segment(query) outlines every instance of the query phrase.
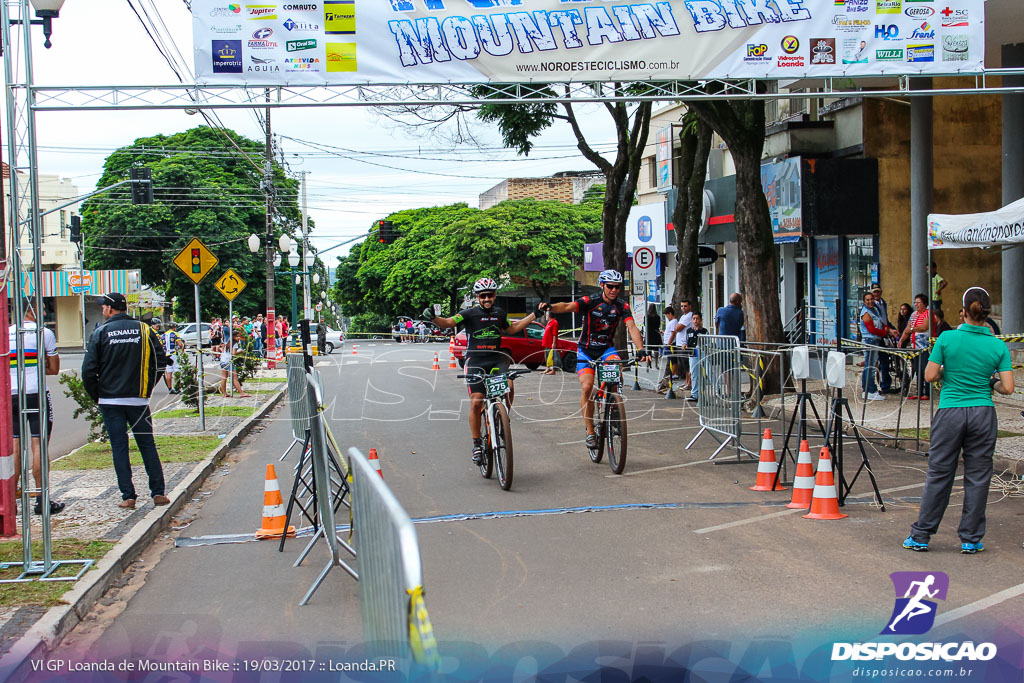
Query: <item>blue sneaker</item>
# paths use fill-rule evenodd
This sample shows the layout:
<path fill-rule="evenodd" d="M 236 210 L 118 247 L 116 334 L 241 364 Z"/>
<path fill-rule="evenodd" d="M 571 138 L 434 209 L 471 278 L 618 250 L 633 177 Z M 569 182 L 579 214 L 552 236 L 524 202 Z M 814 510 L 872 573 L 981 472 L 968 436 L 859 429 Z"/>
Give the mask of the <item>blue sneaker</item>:
<path fill-rule="evenodd" d="M 912 538 L 912 536 L 908 536 L 903 543 L 903 548 L 919 552 L 924 552 L 928 551 L 928 543 L 921 543 Z"/>
<path fill-rule="evenodd" d="M 984 549 L 983 545 L 980 541 L 976 543 L 962 543 L 961 548 L 961 554 L 975 554 L 983 551 Z"/>

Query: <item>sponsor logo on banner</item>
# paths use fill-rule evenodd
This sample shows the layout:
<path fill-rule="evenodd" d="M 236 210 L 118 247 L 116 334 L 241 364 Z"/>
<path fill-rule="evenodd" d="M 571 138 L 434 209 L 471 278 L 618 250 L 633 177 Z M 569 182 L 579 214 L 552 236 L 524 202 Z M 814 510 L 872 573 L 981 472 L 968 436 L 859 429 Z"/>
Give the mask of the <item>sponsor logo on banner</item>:
<path fill-rule="evenodd" d="M 969 58 L 969 36 L 962 34 L 942 36 L 942 61 L 967 61 Z"/>
<path fill-rule="evenodd" d="M 845 9 L 848 14 L 869 12 L 871 8 L 871 0 L 847 0 Z"/>
<path fill-rule="evenodd" d="M 242 49 L 242 40 L 216 40 L 212 42 L 212 65 L 214 73 L 242 73 L 243 62 L 241 57 Z"/>
<path fill-rule="evenodd" d="M 789 55 L 795 54 L 799 50 L 800 44 L 799 40 L 796 36 L 788 35 L 783 38 L 780 45 L 783 52 Z"/>
<path fill-rule="evenodd" d="M 811 65 L 819 65 L 823 64 L 832 65 L 836 64 L 836 40 L 833 38 L 812 38 L 810 42 Z"/>
<path fill-rule="evenodd" d="M 357 71 L 357 56 L 356 43 L 326 43 L 326 54 L 327 72 L 353 72 Z"/>
<path fill-rule="evenodd" d="M 837 31 L 851 33 L 858 33 L 870 29 L 872 22 L 868 19 L 858 19 L 850 18 L 845 15 L 834 15 L 832 22 Z"/>
<path fill-rule="evenodd" d="M 768 50 L 768 45 L 761 43 L 763 44 L 747 44 L 746 49 L 746 54 L 743 60 L 748 63 L 759 63 L 770 62 L 772 58 L 767 54 Z"/>
<path fill-rule="evenodd" d="M 945 573 L 936 571 L 906 571 L 889 574 L 895 590 L 895 604 L 891 615 L 880 635 L 888 636 L 899 635 L 915 636 L 925 634 L 933 627 L 938 610 L 938 600 L 945 601 L 949 590 L 949 577 Z M 997 655 L 997 645 L 988 642 L 978 643 L 966 642 L 892 642 L 834 643 L 831 656 L 832 661 L 853 660 L 857 661 L 880 660 L 892 656 L 901 661 L 944 661 L 989 661 Z"/>
<path fill-rule="evenodd" d="M 875 25 L 874 30 L 874 37 L 877 39 L 881 38 L 887 41 L 896 40 L 900 40 L 899 36 L 900 34 L 898 25 L 893 24 L 887 25 Z"/>
<path fill-rule="evenodd" d="M 280 66 L 275 64 L 276 60 L 260 58 L 250 54 L 250 60 L 251 64 L 246 68 L 246 72 L 252 72 L 271 73 L 280 72 Z"/>
<path fill-rule="evenodd" d="M 317 39 L 304 39 L 306 40 L 286 41 L 286 51 L 291 52 L 313 49 L 317 47 Z"/>
<path fill-rule="evenodd" d="M 265 50 L 276 49 L 279 44 L 275 41 L 271 40 L 274 32 L 272 28 L 262 28 L 253 32 L 251 38 L 247 44 L 249 49 Z"/>
<path fill-rule="evenodd" d="M 234 35 L 242 32 L 242 24 L 235 24 L 233 25 L 227 25 L 221 26 L 211 25 L 209 30 L 213 33 Z"/>
<path fill-rule="evenodd" d="M 219 7 L 213 8 L 210 12 L 210 16 L 215 18 L 220 17 L 232 17 L 241 13 L 241 5 L 234 4 L 230 4 L 225 7 Z"/>
<path fill-rule="evenodd" d="M 934 44 L 923 44 L 921 45 L 907 45 L 906 61 L 911 63 L 930 62 L 935 62 L 934 57 L 935 49 Z"/>
<path fill-rule="evenodd" d="M 321 72 L 321 60 L 316 57 L 305 58 L 301 57 L 289 57 L 284 60 L 285 68 L 290 71 Z"/>
<path fill-rule="evenodd" d="M 932 16 L 935 14 L 935 10 L 931 7 L 925 6 L 911 6 L 904 9 L 904 14 L 909 17 L 917 19 L 924 19 Z"/>
<path fill-rule="evenodd" d="M 876 50 L 876 61 L 903 61 L 904 57 L 904 50 L 901 48 L 897 49 L 880 49 Z"/>
<path fill-rule="evenodd" d="M 313 12 L 319 9 L 319 4 L 285 4 L 281 7 L 283 11 L 298 12 Z"/>
<path fill-rule="evenodd" d="M 276 5 L 245 5 L 246 15 L 249 20 L 266 20 L 277 19 L 276 12 Z"/>
<path fill-rule="evenodd" d="M 942 16 L 941 23 L 943 27 L 957 27 L 969 25 L 969 13 L 967 9 L 953 9 L 948 6 L 939 12 Z"/>
<path fill-rule="evenodd" d="M 935 37 L 935 31 L 928 22 L 924 22 L 917 28 L 915 28 L 908 40 L 933 40 Z"/>
<path fill-rule="evenodd" d="M 325 33 L 329 35 L 351 35 L 356 33 L 356 23 L 355 0 L 324 0 L 324 11 Z M 331 71 L 329 62 L 327 71 Z"/>
<path fill-rule="evenodd" d="M 843 40 L 843 56 L 842 63 L 847 64 L 869 63 L 869 53 L 866 41 L 855 38 L 848 38 Z"/>
<path fill-rule="evenodd" d="M 800 41 L 796 36 L 788 35 L 783 38 L 781 42 L 781 48 L 785 54 L 778 57 L 777 64 L 778 67 L 803 67 L 807 64 L 804 56 L 795 54 L 800 49 Z"/>
<path fill-rule="evenodd" d="M 283 23 L 284 28 L 289 31 L 319 31 L 320 27 L 317 23 L 309 21 L 301 21 L 297 22 L 290 18 Z"/>
<path fill-rule="evenodd" d="M 900 14 L 902 9 L 901 0 L 876 0 L 876 14 Z"/>

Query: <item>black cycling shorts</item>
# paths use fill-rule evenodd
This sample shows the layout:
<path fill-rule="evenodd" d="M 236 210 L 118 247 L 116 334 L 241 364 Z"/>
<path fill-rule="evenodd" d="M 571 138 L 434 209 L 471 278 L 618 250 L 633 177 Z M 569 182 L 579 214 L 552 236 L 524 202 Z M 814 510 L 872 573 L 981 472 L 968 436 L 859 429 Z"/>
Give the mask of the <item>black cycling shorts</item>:
<path fill-rule="evenodd" d="M 20 411 L 18 394 L 13 394 L 11 402 L 12 408 L 12 418 L 13 438 L 20 439 Z M 36 438 L 40 437 L 40 416 L 38 412 L 34 412 L 27 415 L 30 435 Z M 46 391 L 46 411 L 48 426 L 48 435 L 52 435 L 53 414 L 52 401 L 49 391 Z M 26 394 L 26 409 L 39 409 L 39 393 Z"/>
<path fill-rule="evenodd" d="M 512 360 L 505 354 L 498 352 L 488 352 L 469 355 L 465 367 L 466 381 L 470 394 L 485 394 L 485 389 L 483 379 L 473 379 L 468 375 L 481 374 L 491 374 L 492 369 L 497 369 L 499 373 L 507 373 Z"/>

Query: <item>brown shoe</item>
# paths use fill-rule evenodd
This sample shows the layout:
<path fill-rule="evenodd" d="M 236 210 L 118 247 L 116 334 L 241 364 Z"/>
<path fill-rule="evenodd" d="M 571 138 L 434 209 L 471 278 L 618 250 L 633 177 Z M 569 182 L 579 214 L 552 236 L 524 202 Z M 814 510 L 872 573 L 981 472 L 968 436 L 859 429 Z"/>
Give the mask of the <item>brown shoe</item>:
<path fill-rule="evenodd" d="M 128 509 L 134 509 L 136 505 L 136 499 L 126 499 L 121 501 L 118 505 L 118 507 Z"/>
<path fill-rule="evenodd" d="M 153 502 L 155 506 L 161 506 L 170 504 L 170 499 L 164 495 L 157 495 L 153 497 Z"/>

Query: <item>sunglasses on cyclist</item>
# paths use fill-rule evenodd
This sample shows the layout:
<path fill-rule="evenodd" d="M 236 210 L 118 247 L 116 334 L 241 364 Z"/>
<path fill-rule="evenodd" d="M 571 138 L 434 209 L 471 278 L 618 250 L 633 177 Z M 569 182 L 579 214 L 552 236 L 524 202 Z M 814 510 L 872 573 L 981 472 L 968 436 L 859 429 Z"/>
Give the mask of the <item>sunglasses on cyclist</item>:
<path fill-rule="evenodd" d="M 482 292 L 477 295 L 479 299 L 494 299 L 496 296 L 496 294 L 492 292 L 490 293 L 486 293 Z"/>
<path fill-rule="evenodd" d="M 604 286 L 609 289 L 613 289 L 618 290 L 622 289 L 623 284 L 617 284 L 605 283 Z"/>

